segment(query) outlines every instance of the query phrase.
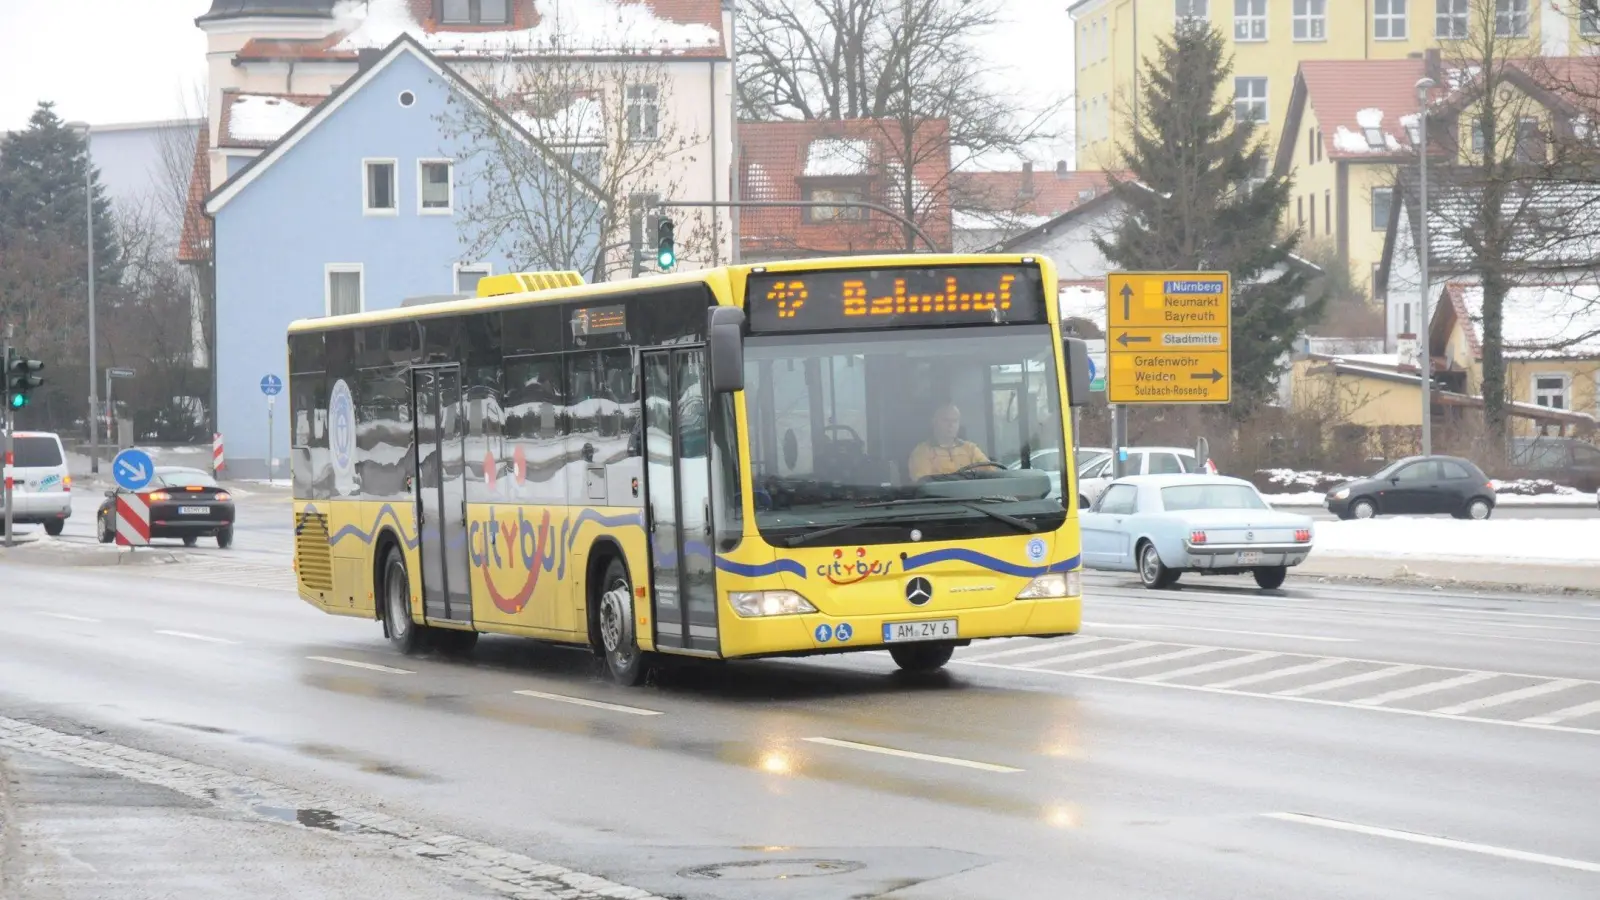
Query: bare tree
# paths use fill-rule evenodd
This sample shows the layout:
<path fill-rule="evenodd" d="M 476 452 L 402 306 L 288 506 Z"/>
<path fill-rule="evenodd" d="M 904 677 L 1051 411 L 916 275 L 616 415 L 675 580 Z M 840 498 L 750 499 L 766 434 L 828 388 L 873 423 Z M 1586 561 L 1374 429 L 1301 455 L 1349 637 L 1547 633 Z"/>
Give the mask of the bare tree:
<path fill-rule="evenodd" d="M 661 64 L 648 62 L 621 63 L 565 58 L 507 60 L 479 80 L 478 89 L 489 102 L 457 94 L 440 118 L 445 133 L 457 143 L 456 158 L 481 164 L 459 166 L 463 207 L 457 226 L 470 258 L 480 258 L 495 248 L 507 253 L 519 268 L 572 269 L 606 280 L 629 269 L 628 235 L 631 201 L 648 197 L 671 199 L 681 194 L 682 172 L 697 160 L 705 141 L 669 116 L 674 80 Z M 717 256 L 704 213 L 675 213 L 680 259 L 686 263 L 715 263 Z"/>

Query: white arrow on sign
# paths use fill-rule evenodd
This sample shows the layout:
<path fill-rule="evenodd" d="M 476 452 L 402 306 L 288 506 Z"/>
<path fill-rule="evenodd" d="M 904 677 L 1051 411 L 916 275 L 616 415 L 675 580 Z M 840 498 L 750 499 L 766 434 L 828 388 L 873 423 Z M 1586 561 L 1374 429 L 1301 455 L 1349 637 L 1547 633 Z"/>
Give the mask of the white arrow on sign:
<path fill-rule="evenodd" d="M 141 465 L 136 465 L 125 461 L 120 464 L 125 472 L 133 476 L 134 480 L 143 481 L 149 479 L 145 468 Z"/>

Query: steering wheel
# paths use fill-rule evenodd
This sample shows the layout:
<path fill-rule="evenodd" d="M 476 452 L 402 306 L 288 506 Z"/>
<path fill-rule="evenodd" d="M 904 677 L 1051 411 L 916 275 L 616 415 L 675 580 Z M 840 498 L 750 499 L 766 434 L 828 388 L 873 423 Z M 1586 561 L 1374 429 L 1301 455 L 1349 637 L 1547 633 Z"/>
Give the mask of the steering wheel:
<path fill-rule="evenodd" d="M 989 460 L 983 460 L 962 466 L 955 474 L 965 474 L 981 467 L 990 467 L 1003 470 L 1007 468 L 1005 465 Z"/>

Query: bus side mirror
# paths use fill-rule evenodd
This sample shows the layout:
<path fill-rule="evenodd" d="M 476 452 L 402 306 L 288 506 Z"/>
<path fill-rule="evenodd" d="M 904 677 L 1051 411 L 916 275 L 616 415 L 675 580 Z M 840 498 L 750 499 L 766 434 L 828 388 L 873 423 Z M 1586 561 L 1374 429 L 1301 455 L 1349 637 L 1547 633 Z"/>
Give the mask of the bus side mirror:
<path fill-rule="evenodd" d="M 746 320 L 743 311 L 737 307 L 715 306 L 708 310 L 708 348 L 711 390 L 716 395 L 736 392 L 744 389 L 744 354 L 742 328 Z"/>
<path fill-rule="evenodd" d="M 1070 407 L 1082 407 L 1090 405 L 1091 388 L 1090 361 L 1086 342 L 1080 338 L 1067 337 L 1063 339 L 1067 371 L 1068 398 Z"/>

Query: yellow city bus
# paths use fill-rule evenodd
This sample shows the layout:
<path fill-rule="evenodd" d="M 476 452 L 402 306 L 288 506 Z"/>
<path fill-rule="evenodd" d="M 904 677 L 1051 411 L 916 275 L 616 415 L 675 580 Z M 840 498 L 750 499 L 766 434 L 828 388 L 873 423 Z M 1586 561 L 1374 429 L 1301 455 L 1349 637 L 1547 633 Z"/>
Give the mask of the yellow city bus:
<path fill-rule="evenodd" d="M 485 278 L 473 297 L 294 322 L 288 332 L 297 580 L 302 598 L 326 612 L 378 620 L 401 652 L 467 653 L 484 632 L 590 646 L 618 683 L 637 684 L 660 654 L 727 659 L 884 650 L 905 670 L 939 669 L 958 646 L 983 638 L 1075 634 L 1081 621 L 1081 563 L 1068 408 L 1088 399 L 1085 345 L 1060 333 L 1054 266 L 1044 257 L 1010 255 L 906 255 L 772 262 L 586 286 L 575 273 L 528 273 Z"/>

